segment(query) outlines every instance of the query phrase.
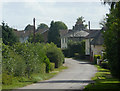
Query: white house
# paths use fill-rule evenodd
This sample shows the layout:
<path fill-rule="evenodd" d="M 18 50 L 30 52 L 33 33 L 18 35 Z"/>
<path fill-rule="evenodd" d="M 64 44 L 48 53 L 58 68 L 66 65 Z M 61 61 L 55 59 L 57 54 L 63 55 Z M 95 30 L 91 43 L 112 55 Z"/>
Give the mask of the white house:
<path fill-rule="evenodd" d="M 89 33 L 87 31 L 83 30 L 73 31 L 75 30 L 69 30 L 65 32 L 67 33 L 64 33 L 64 36 L 61 32 L 63 31 L 65 30 L 63 30 L 61 31 L 60 30 L 61 39 L 61 49 L 63 49 L 67 48 L 68 42 L 70 40 L 77 41 L 81 41 L 85 39 L 85 38 Z"/>

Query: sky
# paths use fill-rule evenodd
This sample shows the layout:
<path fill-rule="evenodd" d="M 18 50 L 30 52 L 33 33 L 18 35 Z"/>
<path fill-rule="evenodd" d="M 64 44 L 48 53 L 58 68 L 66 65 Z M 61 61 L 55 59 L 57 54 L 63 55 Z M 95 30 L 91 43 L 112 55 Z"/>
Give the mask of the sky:
<path fill-rule="evenodd" d="M 97 2 L 94 0 L 85 1 L 78 0 L 80 1 L 72 0 L 67 1 L 63 0 L 46 0 L 42 1 L 38 0 L 23 0 L 19 1 L 19 2 L 15 0 L 10 0 L 12 1 L 5 0 L 7 1 L 2 2 L 2 15 L 0 15 L 1 17 L 1 22 L 3 21 L 6 23 L 11 27 L 19 30 L 23 30 L 28 24 L 33 24 L 33 18 L 37 19 L 36 20 L 36 27 L 41 23 L 46 23 L 49 27 L 52 20 L 57 21 L 61 21 L 65 23 L 68 27 L 70 30 L 74 26 L 78 17 L 83 16 L 85 21 L 86 21 L 85 24 L 89 24 L 88 23 L 89 20 L 91 23 L 91 29 L 99 29 L 100 27 L 99 23 L 102 21 L 106 14 L 107 13 L 109 13 L 109 6 L 105 5 L 104 6 L 101 2 Z"/>

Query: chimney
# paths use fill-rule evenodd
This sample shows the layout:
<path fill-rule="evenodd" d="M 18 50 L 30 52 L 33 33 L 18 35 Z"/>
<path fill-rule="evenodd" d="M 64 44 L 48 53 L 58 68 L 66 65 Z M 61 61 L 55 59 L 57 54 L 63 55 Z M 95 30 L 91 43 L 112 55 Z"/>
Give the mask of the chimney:
<path fill-rule="evenodd" d="M 90 29 L 90 21 L 88 21 L 89 31 Z"/>

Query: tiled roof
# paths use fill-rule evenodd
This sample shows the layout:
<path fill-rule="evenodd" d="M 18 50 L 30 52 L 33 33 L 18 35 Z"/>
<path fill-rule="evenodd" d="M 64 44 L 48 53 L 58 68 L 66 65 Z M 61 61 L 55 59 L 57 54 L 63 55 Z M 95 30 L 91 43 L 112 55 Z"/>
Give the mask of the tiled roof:
<path fill-rule="evenodd" d="M 89 35 L 85 37 L 88 38 L 93 38 L 98 34 L 100 30 L 92 30 L 94 29 L 88 31 Z"/>
<path fill-rule="evenodd" d="M 60 30 L 59 33 L 60 31 L 60 35 L 61 37 L 66 35 L 67 34 L 69 30 Z"/>
<path fill-rule="evenodd" d="M 85 31 L 81 30 L 82 31 L 76 31 L 68 36 L 69 37 L 86 37 L 89 33 Z"/>
<path fill-rule="evenodd" d="M 103 35 L 101 31 L 99 31 L 97 35 L 95 37 L 91 42 L 91 45 L 103 45 L 104 41 Z"/>
<path fill-rule="evenodd" d="M 79 31 L 80 30 L 76 31 L 70 30 L 63 36 L 61 37 L 86 37 L 89 33 L 83 30 Z"/>

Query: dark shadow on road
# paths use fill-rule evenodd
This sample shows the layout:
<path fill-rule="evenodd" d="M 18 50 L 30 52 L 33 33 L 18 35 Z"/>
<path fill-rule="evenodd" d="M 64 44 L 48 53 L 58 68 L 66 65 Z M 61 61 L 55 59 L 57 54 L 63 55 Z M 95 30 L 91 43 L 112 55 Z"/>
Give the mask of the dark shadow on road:
<path fill-rule="evenodd" d="M 78 63 L 81 64 L 93 64 L 89 62 L 85 62 L 87 63 Z"/>
<path fill-rule="evenodd" d="M 90 80 L 53 80 L 55 81 L 50 81 L 38 82 L 41 83 L 94 83 L 94 81 Z"/>

